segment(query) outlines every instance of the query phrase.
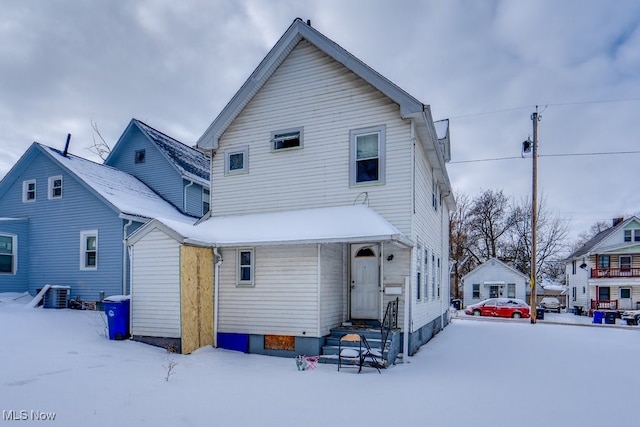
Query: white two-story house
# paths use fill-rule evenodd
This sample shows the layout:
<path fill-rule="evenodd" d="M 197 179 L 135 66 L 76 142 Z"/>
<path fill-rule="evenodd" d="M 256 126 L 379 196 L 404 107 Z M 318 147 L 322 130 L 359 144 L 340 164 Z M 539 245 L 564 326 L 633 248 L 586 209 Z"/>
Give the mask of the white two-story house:
<path fill-rule="evenodd" d="M 195 226 L 156 219 L 130 239 L 134 259 L 133 332 L 135 337 L 136 255 L 150 236 L 179 244 L 213 248 L 214 256 L 214 327 L 217 344 L 263 354 L 319 354 L 331 329 L 344 324 L 379 324 L 393 301 L 399 300 L 398 328 L 403 335 L 405 353 L 411 354 L 448 323 L 449 291 L 449 212 L 456 207 L 445 164 L 450 160 L 448 121 L 434 122 L 429 108 L 303 21 L 297 18 L 200 138 L 198 148 L 211 152 L 211 212 Z"/>

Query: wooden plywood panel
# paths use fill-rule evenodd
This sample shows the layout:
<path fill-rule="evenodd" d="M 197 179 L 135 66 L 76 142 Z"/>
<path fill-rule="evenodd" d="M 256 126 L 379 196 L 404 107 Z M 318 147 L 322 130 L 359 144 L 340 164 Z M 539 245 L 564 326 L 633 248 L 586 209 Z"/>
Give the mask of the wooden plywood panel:
<path fill-rule="evenodd" d="M 270 350 L 295 350 L 295 336 L 271 335 L 265 335 L 264 340 L 264 348 Z"/>
<path fill-rule="evenodd" d="M 201 248 L 189 246 L 182 246 L 180 251 L 181 257 L 181 305 L 182 353 L 187 354 L 203 346 L 214 344 L 213 321 L 213 252 L 211 248 Z"/>

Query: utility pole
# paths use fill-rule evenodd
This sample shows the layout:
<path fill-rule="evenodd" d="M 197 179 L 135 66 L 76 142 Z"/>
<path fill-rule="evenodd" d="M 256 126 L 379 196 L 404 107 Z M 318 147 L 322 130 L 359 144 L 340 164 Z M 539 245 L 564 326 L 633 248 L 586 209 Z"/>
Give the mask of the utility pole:
<path fill-rule="evenodd" d="M 531 235 L 532 243 L 530 277 L 531 294 L 530 305 L 532 312 L 530 318 L 532 324 L 537 323 L 537 306 L 536 283 L 536 262 L 537 240 L 537 155 L 538 138 L 537 134 L 538 122 L 540 119 L 538 112 L 538 108 L 536 105 L 536 110 L 531 116 L 533 123 L 532 171 L 532 190 L 531 223 Z"/>

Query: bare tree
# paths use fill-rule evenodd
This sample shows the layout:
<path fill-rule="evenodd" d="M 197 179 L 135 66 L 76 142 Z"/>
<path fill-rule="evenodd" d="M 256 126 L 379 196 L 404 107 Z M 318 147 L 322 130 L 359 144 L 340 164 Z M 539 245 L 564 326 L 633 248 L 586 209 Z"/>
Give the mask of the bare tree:
<path fill-rule="evenodd" d="M 470 237 L 471 228 L 469 222 L 469 210 L 471 203 L 469 196 L 465 194 L 458 194 L 456 197 L 456 210 L 451 212 L 449 224 L 450 240 L 449 256 L 454 262 L 451 274 L 451 294 L 453 298 L 460 299 L 460 278 L 474 268 L 477 264 L 477 260 L 470 262 L 472 254 L 469 249 L 472 244 Z"/>
<path fill-rule="evenodd" d="M 87 147 L 92 153 L 97 154 L 103 161 L 107 158 L 111 151 L 111 147 L 106 141 L 101 134 L 98 128 L 97 123 L 91 121 L 91 125 L 94 131 L 95 135 L 93 135 L 93 142 L 91 146 Z M 96 138 L 97 135 L 98 141 Z"/>
<path fill-rule="evenodd" d="M 517 220 L 510 206 L 509 199 L 504 194 L 502 190 L 499 191 L 487 190 L 474 199 L 469 210 L 470 237 L 474 244 L 469 248 L 473 255 L 479 262 L 483 262 L 490 258 L 501 258 L 502 243 L 505 235 L 514 225 Z"/>

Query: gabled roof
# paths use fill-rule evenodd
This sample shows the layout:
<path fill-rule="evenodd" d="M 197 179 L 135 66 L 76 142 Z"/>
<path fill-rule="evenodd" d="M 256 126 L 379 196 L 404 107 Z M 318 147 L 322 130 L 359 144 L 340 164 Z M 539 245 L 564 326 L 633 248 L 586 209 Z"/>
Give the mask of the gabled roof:
<path fill-rule="evenodd" d="M 488 266 L 490 262 L 495 261 L 501 266 L 524 278 L 525 279 L 529 279 L 529 277 L 523 273 L 507 264 L 496 258 L 490 258 L 490 259 L 481 264 L 461 278 L 464 279 L 473 274 L 474 274 Z"/>
<path fill-rule="evenodd" d="M 134 118 L 130 122 L 125 131 L 119 139 L 114 148 L 105 161 L 108 166 L 121 150 L 130 132 L 134 129 L 139 129 L 148 139 L 153 144 L 157 147 L 160 152 L 178 172 L 183 178 L 197 182 L 200 184 L 208 187 L 210 184 L 210 159 L 198 150 L 188 146 L 177 140 L 157 130 L 143 122 Z"/>
<path fill-rule="evenodd" d="M 594 236 L 583 245 L 567 257 L 566 260 L 571 260 L 582 257 L 591 253 L 599 247 L 606 239 L 617 231 L 626 227 L 630 222 L 634 221 L 640 222 L 640 218 L 633 216 L 613 226 L 600 232 Z M 636 244 L 635 242 L 631 242 Z"/>
<path fill-rule="evenodd" d="M 173 206 L 139 180 L 131 175 L 111 167 L 99 164 L 68 153 L 66 156 L 59 150 L 34 142 L 18 161 L 0 184 L 3 193 L 31 163 L 38 153 L 43 154 L 75 178 L 79 183 L 121 215 L 150 219 L 159 216 L 181 220 L 195 221 L 195 218 L 183 215 Z"/>
<path fill-rule="evenodd" d="M 150 231 L 157 228 L 182 243 L 204 246 L 228 247 L 291 244 L 322 243 L 347 243 L 385 241 L 391 241 L 404 246 L 411 246 L 410 240 L 384 218 L 372 209 L 363 205 L 357 205 L 252 214 L 211 217 L 207 220 L 194 225 L 181 221 L 159 218 L 152 221 L 135 232 L 128 240 L 130 245 L 134 244 Z"/>
<path fill-rule="evenodd" d="M 402 119 L 414 119 L 418 135 L 425 145 L 425 150 L 438 180 L 442 185 L 441 189 L 451 210 L 455 208 L 455 202 L 452 194 L 450 181 L 444 165 L 450 158 L 448 130 L 440 142 L 435 129 L 429 106 L 422 103 L 308 24 L 297 17 L 291 25 L 245 82 L 239 90 L 198 140 L 197 145 L 200 149 L 216 150 L 221 136 L 301 40 L 305 40 L 367 82 L 398 105 Z"/>

